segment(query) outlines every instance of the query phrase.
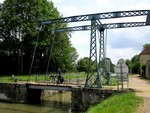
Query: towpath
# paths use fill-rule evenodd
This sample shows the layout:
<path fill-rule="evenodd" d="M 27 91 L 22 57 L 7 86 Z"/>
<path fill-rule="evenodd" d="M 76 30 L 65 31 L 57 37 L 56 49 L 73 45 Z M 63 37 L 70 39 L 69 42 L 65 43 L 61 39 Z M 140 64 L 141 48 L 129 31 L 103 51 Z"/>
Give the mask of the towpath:
<path fill-rule="evenodd" d="M 129 81 L 129 87 L 135 89 L 136 91 L 136 95 L 142 97 L 144 100 L 144 104 L 141 110 L 141 113 L 150 113 L 150 80 L 143 79 L 137 75 L 135 76 L 130 76 Z"/>

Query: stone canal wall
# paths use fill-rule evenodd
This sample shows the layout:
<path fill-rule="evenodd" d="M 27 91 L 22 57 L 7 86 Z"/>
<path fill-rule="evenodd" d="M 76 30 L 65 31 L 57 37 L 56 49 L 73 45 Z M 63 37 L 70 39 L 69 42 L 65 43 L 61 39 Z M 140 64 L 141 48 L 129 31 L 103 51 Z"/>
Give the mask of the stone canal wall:
<path fill-rule="evenodd" d="M 4 95 L 6 98 L 7 96 L 7 101 L 18 102 L 25 101 L 27 100 L 26 96 L 27 98 L 26 94 L 27 95 L 26 89 L 26 85 L 25 84 L 21 84 L 7 83 L 0 83 L 0 93 Z"/>
<path fill-rule="evenodd" d="M 28 88 L 29 86 L 28 84 L 24 84 L 10 83 L 0 83 L 0 100 L 8 101 L 13 102 L 22 102 L 35 103 L 39 103 L 41 102 L 41 98 L 43 98 L 47 96 L 54 94 L 52 93 L 57 93 L 61 91 L 51 90 L 47 91 L 49 90 L 33 89 Z"/>
<path fill-rule="evenodd" d="M 97 89 L 93 89 L 77 88 L 73 88 L 72 91 L 72 105 L 71 103 L 72 110 L 77 111 L 85 111 L 91 106 L 89 105 L 93 105 L 96 104 L 109 97 L 115 93 L 117 92 L 115 90 L 111 90 Z"/>
<path fill-rule="evenodd" d="M 71 93 L 71 98 L 72 98 L 71 102 L 71 106 L 72 110 L 77 111 L 81 111 L 79 112 L 85 111 L 92 105 L 96 104 L 100 102 L 114 94 L 116 94 L 117 91 L 115 90 L 110 90 L 98 89 L 76 88 L 72 88 Z M 41 101 L 41 98 L 43 90 L 41 89 L 30 89 L 28 84 L 24 84 L 6 83 L 0 83 L 0 96 L 4 94 L 7 98 L 7 101 L 16 102 L 22 102 L 37 103 Z M 1 96 L 0 98 L 1 100 Z"/>

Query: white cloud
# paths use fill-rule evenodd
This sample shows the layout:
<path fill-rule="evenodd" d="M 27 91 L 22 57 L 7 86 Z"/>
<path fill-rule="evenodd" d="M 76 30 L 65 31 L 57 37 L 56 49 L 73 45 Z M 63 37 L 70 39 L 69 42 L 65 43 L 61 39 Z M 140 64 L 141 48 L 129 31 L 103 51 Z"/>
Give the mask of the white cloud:
<path fill-rule="evenodd" d="M 78 52 L 80 58 L 87 57 L 89 57 L 90 43 L 90 32 L 86 31 L 81 31 L 83 32 L 80 31 L 78 32 L 76 32 L 72 34 L 73 36 L 71 39 L 71 41 L 73 45 L 76 49 Z M 78 35 L 79 34 L 81 35 Z"/>
<path fill-rule="evenodd" d="M 71 40 L 75 46 L 85 46 L 89 45 L 90 40 L 90 36 L 86 37 L 87 36 L 80 36 L 72 38 L 71 39 Z"/>
<path fill-rule="evenodd" d="M 128 6 L 128 10 L 138 10 L 149 9 L 150 7 L 150 3 L 146 2 L 145 2 L 142 0 L 141 1 L 136 3 L 136 2 L 133 4 L 129 4 Z M 124 9 L 126 8 L 125 6 Z"/>
<path fill-rule="evenodd" d="M 80 14 L 80 13 L 77 8 L 78 7 L 72 6 L 68 6 L 66 7 L 62 7 L 61 10 L 60 8 L 61 12 L 66 12 L 62 14 L 66 17 L 67 16 L 73 15 L 77 15 Z"/>
<path fill-rule="evenodd" d="M 62 1 L 60 0 L 48 0 L 51 1 L 54 3 L 58 3 Z"/>
<path fill-rule="evenodd" d="M 121 48 L 123 49 L 116 48 L 112 48 L 109 46 L 107 46 L 107 57 L 111 58 L 111 59 L 114 64 L 116 64 L 119 59 L 122 58 L 125 60 L 127 59 L 131 59 L 134 55 L 137 55 L 142 51 L 136 50 L 130 47 L 128 48 Z"/>
<path fill-rule="evenodd" d="M 111 58 L 114 64 L 115 63 L 121 58 L 128 59 L 129 59 L 133 57 L 135 55 L 140 53 L 143 45 L 150 42 L 149 39 L 150 34 L 149 29 L 150 27 L 142 27 L 140 28 L 136 28 L 120 29 L 108 30 L 107 54 L 107 56 Z M 67 16 L 81 15 L 81 14 L 85 15 L 86 14 L 97 13 L 108 12 L 119 11 L 136 10 L 150 9 L 150 4 L 149 0 L 126 0 L 122 1 L 118 0 L 80 0 L 80 2 L 77 0 L 72 0 L 68 1 L 64 0 L 61 0 L 61 3 L 57 4 L 58 3 L 55 4 L 60 12 L 66 17 Z M 90 33 L 86 34 L 86 33 L 79 32 L 75 32 L 72 36 L 71 41 L 73 45 L 77 50 L 81 57 L 89 56 L 90 46 L 89 48 L 90 42 L 89 43 L 90 38 Z M 108 20 L 101 20 L 102 23 L 106 23 L 125 22 L 142 22 L 146 20 L 146 18 L 142 16 L 134 18 L 106 19 Z M 79 22 L 72 24 L 68 24 L 71 26 L 80 26 L 84 24 L 82 23 L 84 22 L 79 23 Z M 84 25 L 90 25 L 90 23 L 85 23 Z"/>
<path fill-rule="evenodd" d="M 55 8 L 56 6 L 58 10 L 64 17 L 78 15 L 82 15 L 96 13 L 111 12 L 116 11 L 137 10 L 150 9 L 150 4 L 149 0 L 98 0 L 49 0 L 54 2 Z M 113 63 L 116 63 L 120 58 L 129 59 L 133 57 L 135 55 L 140 53 L 141 51 L 142 46 L 147 43 L 150 43 L 149 39 L 150 33 L 149 31 L 150 27 L 143 27 L 139 28 L 135 28 L 121 29 L 108 30 L 107 55 L 109 57 L 112 59 Z M 72 34 L 71 42 L 72 42 L 74 47 L 75 47 L 82 58 L 85 57 L 89 57 L 90 45 L 90 32 L 86 32 L 80 31 L 81 32 L 76 32 Z M 102 24 L 106 23 L 125 22 L 145 21 L 146 18 L 142 16 L 138 16 L 140 17 L 132 18 L 127 18 L 113 19 L 101 20 Z M 90 21 L 88 22 L 78 22 L 69 24 L 69 26 L 80 26 L 84 24 L 85 25 L 90 25 Z M 1 4 L 3 0 L 0 0 Z"/>
<path fill-rule="evenodd" d="M 138 28 L 132 28 L 116 29 L 108 31 L 107 42 L 107 44 L 111 45 L 111 47 L 116 48 L 124 48 L 131 47 L 137 50 L 141 50 L 144 44 L 149 43 L 149 29 L 150 27 L 140 27 Z"/>
<path fill-rule="evenodd" d="M 3 3 L 4 0 L 0 0 L 0 3 Z"/>

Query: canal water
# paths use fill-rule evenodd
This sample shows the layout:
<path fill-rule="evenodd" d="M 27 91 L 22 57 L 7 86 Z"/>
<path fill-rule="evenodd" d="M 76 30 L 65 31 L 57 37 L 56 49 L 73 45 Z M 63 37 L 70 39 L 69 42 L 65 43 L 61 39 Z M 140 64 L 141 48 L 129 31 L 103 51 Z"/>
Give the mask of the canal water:
<path fill-rule="evenodd" d="M 17 103 L 1 102 L 0 103 L 0 113 L 76 113 L 71 111 L 71 92 L 65 92 L 61 93 L 57 93 L 50 96 L 42 97 L 42 100 L 40 104 L 33 104 Z"/>

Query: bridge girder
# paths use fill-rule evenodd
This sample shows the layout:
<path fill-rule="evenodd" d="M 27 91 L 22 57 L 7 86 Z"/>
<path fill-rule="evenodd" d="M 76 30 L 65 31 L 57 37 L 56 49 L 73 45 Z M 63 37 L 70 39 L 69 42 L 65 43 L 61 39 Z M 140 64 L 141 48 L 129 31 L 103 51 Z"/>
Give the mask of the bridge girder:
<path fill-rule="evenodd" d="M 126 22 L 122 23 L 112 23 L 104 24 L 102 25 L 103 29 L 109 29 L 122 28 L 137 27 L 148 26 L 150 25 L 146 24 L 146 22 Z M 84 25 L 82 26 L 77 26 L 65 28 L 60 28 L 55 30 L 55 32 L 65 32 L 78 31 L 82 31 L 91 30 L 91 25 Z"/>
<path fill-rule="evenodd" d="M 109 12 L 103 13 L 89 14 L 85 15 L 73 16 L 61 18 L 49 20 L 43 21 L 40 23 L 43 25 L 45 25 L 57 23 L 63 23 L 76 22 L 85 21 L 89 21 L 93 19 L 93 18 L 97 20 L 106 19 L 118 18 L 127 17 L 142 16 L 150 15 L 150 10 L 134 10 L 132 11 L 123 11 Z"/>

